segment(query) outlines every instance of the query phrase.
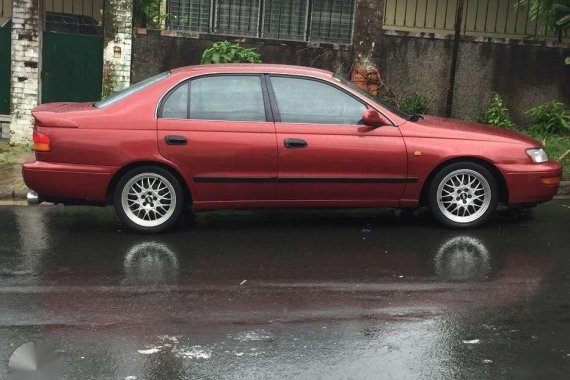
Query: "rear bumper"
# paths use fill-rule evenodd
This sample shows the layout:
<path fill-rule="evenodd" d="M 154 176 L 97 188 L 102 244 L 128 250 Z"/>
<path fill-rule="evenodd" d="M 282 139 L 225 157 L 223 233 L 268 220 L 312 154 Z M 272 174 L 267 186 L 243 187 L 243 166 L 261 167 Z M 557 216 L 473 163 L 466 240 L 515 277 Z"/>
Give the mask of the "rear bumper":
<path fill-rule="evenodd" d="M 106 166 L 83 165 L 64 163 L 56 163 L 40 161 L 32 161 L 24 164 L 22 170 L 23 177 L 24 181 L 29 188 L 37 193 L 41 200 L 75 200 L 73 203 L 104 204 L 106 201 L 106 192 L 111 179 L 117 168 Z"/>
<path fill-rule="evenodd" d="M 553 161 L 542 164 L 520 164 L 498 165 L 505 179 L 509 194 L 508 203 L 513 205 L 520 204 L 533 204 L 545 202 L 550 200 L 554 197 L 558 190 L 562 173 L 561 165 Z"/>

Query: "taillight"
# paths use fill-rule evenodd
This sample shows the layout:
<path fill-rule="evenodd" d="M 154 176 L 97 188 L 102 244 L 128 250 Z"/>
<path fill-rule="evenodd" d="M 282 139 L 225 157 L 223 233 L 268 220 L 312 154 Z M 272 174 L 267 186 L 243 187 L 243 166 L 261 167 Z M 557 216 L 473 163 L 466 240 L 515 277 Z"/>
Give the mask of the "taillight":
<path fill-rule="evenodd" d="M 49 152 L 51 149 L 50 141 L 49 136 L 45 134 L 40 132 L 35 129 L 33 131 L 33 149 L 38 152 Z"/>

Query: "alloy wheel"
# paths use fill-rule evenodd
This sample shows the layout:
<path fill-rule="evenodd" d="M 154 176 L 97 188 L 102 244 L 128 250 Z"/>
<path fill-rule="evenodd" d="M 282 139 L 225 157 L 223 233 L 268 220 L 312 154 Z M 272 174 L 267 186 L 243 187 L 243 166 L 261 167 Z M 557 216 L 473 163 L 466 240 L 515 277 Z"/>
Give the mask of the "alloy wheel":
<path fill-rule="evenodd" d="M 136 224 L 143 227 L 154 227 L 162 224 L 169 220 L 175 210 L 177 201 L 175 189 L 171 183 L 164 177 L 155 173 L 142 173 L 135 176 L 128 181 L 123 188 L 121 195 L 121 201 L 122 207 L 127 217 Z"/>
<path fill-rule="evenodd" d="M 483 216 L 489 207 L 491 202 L 491 188 L 489 183 L 485 177 L 476 171 L 468 169 L 462 169 L 451 172 L 443 178 L 439 184 L 437 191 L 437 204 L 442 214 L 451 221 L 458 223 L 469 223 L 478 219 Z"/>

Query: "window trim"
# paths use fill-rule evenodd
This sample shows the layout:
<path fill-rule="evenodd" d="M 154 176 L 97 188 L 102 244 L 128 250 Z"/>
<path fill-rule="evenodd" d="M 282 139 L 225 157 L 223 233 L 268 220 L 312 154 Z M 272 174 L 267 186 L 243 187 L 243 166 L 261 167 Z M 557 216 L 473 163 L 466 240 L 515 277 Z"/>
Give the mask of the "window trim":
<path fill-rule="evenodd" d="M 269 74 L 266 74 L 267 78 L 267 82 L 275 123 L 286 123 L 282 121 L 273 86 L 271 82 L 271 77 L 282 77 L 296 79 L 303 79 L 322 83 L 326 85 L 330 86 L 343 92 L 365 106 L 368 109 L 372 108 L 380 113 L 389 120 L 394 128 L 396 125 L 393 120 L 382 111 L 378 109 L 346 89 L 331 82 L 324 79 L 312 77 L 304 75 L 288 74 Z M 286 124 L 307 125 L 339 126 L 362 126 L 362 124 L 333 124 L 311 123 L 306 122 L 300 123 L 287 122 Z"/>
<path fill-rule="evenodd" d="M 268 122 L 274 122 L 274 113 L 272 112 L 269 94 L 267 88 L 267 82 L 266 82 L 264 73 L 206 73 L 183 79 L 164 93 L 159 101 L 155 117 L 158 119 L 179 120 L 203 120 L 227 122 L 245 122 L 249 123 Z M 209 77 L 220 77 L 223 76 L 255 76 L 259 78 L 262 92 L 262 97 L 265 115 L 265 121 L 247 121 L 215 119 L 194 119 L 190 118 L 191 86 L 192 81 Z M 164 105 L 172 93 L 185 84 L 189 85 L 188 86 L 187 111 L 187 118 L 183 119 L 179 118 L 167 118 L 162 116 Z"/>

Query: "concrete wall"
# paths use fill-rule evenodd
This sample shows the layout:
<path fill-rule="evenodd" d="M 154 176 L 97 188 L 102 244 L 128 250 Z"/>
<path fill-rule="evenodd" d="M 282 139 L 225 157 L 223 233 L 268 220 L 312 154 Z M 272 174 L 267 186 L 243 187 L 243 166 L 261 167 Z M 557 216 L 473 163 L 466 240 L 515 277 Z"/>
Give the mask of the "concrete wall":
<path fill-rule="evenodd" d="M 225 39 L 218 36 L 201 35 L 200 38 L 186 38 L 184 33 L 161 32 L 168 35 L 163 35 L 158 31 L 139 30 L 134 36 L 133 45 L 132 83 L 135 83 L 147 77 L 176 67 L 199 64 L 203 51 L 217 41 Z M 238 39 L 244 47 L 254 47 L 260 52 L 262 59 L 265 63 L 280 63 L 315 67 L 348 73 L 352 60 L 352 51 L 345 45 L 322 44 L 318 45 L 299 42 L 287 42 L 279 41 L 242 38 Z"/>
<path fill-rule="evenodd" d="M 465 41 L 460 44 L 459 50 L 452 116 L 475 119 L 483 113 L 491 99 L 491 92 L 495 91 L 503 97 L 514 121 L 522 125 L 528 121 L 528 117 L 525 113 L 529 108 L 543 103 L 549 100 L 556 99 L 564 103 L 570 108 L 570 65 L 564 64 L 565 57 L 570 56 L 570 49 L 541 46 L 527 46 L 516 43 L 508 44 L 475 42 Z"/>
<path fill-rule="evenodd" d="M 531 107 L 552 99 L 556 99 L 570 106 L 570 65 L 565 65 L 564 60 L 566 56 L 570 56 L 570 49 L 561 47 L 528 45 L 518 41 L 486 42 L 467 39 L 460 41 L 453 102 L 452 117 L 477 120 L 488 106 L 492 92 L 496 91 L 503 97 L 514 121 L 523 125 L 529 120 L 525 112 Z M 429 35 L 418 37 L 402 34 L 394 33 L 383 35 L 380 42 L 381 59 L 380 67 L 385 83 L 397 95 L 405 97 L 417 91 L 427 96 L 432 101 L 431 108 L 433 114 L 444 115 L 449 82 L 450 68 L 453 40 L 444 38 L 435 38 Z"/>
<path fill-rule="evenodd" d="M 564 58 L 570 55 L 570 48 L 526 45 L 516 41 L 495 43 L 464 39 L 460 43 L 454 95 L 452 117 L 477 120 L 488 106 L 493 90 L 502 95 L 515 121 L 524 125 L 528 120 L 525 110 L 554 98 L 570 106 L 570 65 L 564 65 Z M 405 98 L 417 91 L 430 99 L 430 113 L 444 116 L 448 91 L 453 40 L 443 36 L 425 35 L 421 37 L 412 36 L 407 33 L 390 32 L 381 37 L 378 45 L 380 74 L 387 88 L 398 97 Z M 203 50 L 222 37 L 203 36 L 194 39 L 177 33 L 140 30 L 134 37 L 133 50 L 132 81 L 137 82 L 151 75 L 179 66 L 198 64 Z M 258 48 L 265 63 L 281 63 L 316 67 L 348 74 L 353 60 L 352 47 L 345 45 L 322 45 L 315 47 L 306 43 L 284 42 L 266 40 L 244 39 L 243 46 Z"/>
<path fill-rule="evenodd" d="M 431 103 L 430 107 L 431 113 L 441 115 L 445 114 L 447 91 L 449 84 L 449 79 L 453 41 L 449 39 L 436 39 L 384 36 L 380 40 L 380 73 L 387 88 L 381 92 L 385 93 L 389 90 L 398 97 L 404 98 L 418 92 L 428 97 Z"/>

